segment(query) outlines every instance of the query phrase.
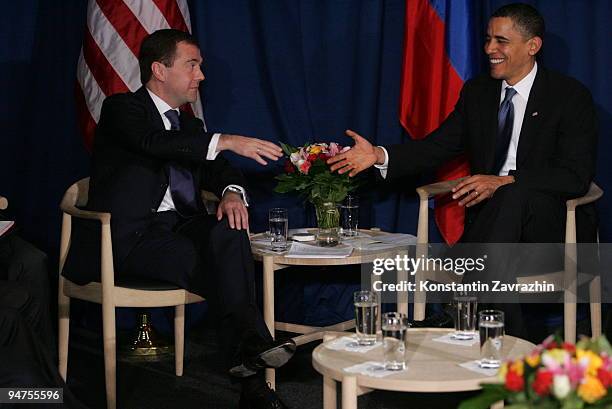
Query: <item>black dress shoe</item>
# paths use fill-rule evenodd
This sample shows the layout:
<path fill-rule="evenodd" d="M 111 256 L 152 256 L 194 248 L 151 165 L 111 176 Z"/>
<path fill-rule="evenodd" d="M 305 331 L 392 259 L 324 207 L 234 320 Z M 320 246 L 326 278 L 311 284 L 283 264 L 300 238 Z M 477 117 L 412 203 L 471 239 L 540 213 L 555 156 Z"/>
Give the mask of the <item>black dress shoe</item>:
<path fill-rule="evenodd" d="M 240 378 L 244 378 L 254 375 L 261 370 L 265 368 L 278 368 L 285 364 L 293 355 L 296 349 L 296 343 L 291 339 L 274 341 L 258 352 L 243 353 L 243 362 L 240 364 L 231 368 L 229 372 L 233 376 Z"/>
<path fill-rule="evenodd" d="M 423 320 L 417 321 L 416 320 L 411 322 L 411 328 L 454 328 L 454 322 L 452 316 L 444 312 L 439 312 L 427 317 Z"/>
<path fill-rule="evenodd" d="M 243 390 L 241 394 L 239 406 L 240 409 L 289 409 L 280 399 L 274 390 L 266 383 L 262 383 L 262 385 L 247 391 Z"/>

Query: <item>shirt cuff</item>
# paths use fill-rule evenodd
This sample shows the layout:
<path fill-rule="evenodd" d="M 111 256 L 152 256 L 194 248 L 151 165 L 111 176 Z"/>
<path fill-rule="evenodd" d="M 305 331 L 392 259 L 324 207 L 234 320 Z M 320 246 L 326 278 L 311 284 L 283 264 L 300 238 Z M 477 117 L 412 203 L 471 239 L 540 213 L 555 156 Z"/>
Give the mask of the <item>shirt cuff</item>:
<path fill-rule="evenodd" d="M 383 150 L 384 154 L 384 161 L 382 165 L 380 165 L 374 164 L 375 168 L 379 169 L 382 179 L 386 178 L 389 160 L 389 156 L 387 150 L 382 146 L 377 146 L 379 147 Z"/>
<path fill-rule="evenodd" d="M 226 192 L 227 190 L 232 189 L 231 191 L 239 190 L 242 197 L 242 199 L 246 207 L 248 207 L 249 206 L 246 191 L 242 186 L 233 184 L 231 184 L 224 188 L 224 189 L 222 193 L 222 197 Z"/>
<path fill-rule="evenodd" d="M 217 151 L 217 147 L 221 133 L 214 133 L 212 137 L 208 147 L 207 155 L 206 156 L 206 160 L 215 160 L 218 155 L 220 152 Z"/>

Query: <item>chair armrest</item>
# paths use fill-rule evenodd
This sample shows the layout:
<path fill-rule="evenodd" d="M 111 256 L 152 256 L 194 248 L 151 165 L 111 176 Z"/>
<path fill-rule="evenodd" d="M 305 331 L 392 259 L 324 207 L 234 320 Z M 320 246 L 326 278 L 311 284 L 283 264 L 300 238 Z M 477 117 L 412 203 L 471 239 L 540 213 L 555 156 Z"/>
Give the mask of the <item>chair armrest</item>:
<path fill-rule="evenodd" d="M 213 193 L 209 191 L 203 190 L 201 190 L 200 193 L 201 193 L 201 197 L 204 202 L 208 201 L 211 202 L 220 202 L 220 199 Z"/>
<path fill-rule="evenodd" d="M 8 201 L 5 197 L 1 196 L 0 197 L 0 210 L 5 210 L 8 206 Z"/>
<path fill-rule="evenodd" d="M 83 210 L 71 205 L 66 205 L 62 203 L 60 206 L 61 210 L 70 215 L 77 218 L 86 219 L 99 220 L 103 224 L 109 224 L 110 222 L 111 214 L 106 212 L 99 212 L 95 211 Z"/>
<path fill-rule="evenodd" d="M 427 200 L 431 197 L 438 195 L 447 193 L 451 191 L 458 184 L 465 179 L 465 178 L 454 179 L 454 180 L 438 182 L 422 186 L 417 188 L 416 190 L 422 200 Z"/>
<path fill-rule="evenodd" d="M 591 203 L 599 199 L 603 194 L 603 190 L 593 182 L 591 182 L 588 192 L 584 196 L 566 201 L 567 211 L 573 211 L 578 206 L 586 204 Z"/>

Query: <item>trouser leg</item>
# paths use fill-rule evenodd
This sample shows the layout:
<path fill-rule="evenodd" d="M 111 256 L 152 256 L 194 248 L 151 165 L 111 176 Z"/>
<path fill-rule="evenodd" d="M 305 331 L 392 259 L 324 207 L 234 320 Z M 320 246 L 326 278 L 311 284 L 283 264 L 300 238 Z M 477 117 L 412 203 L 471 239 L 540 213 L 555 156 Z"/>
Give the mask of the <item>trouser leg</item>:
<path fill-rule="evenodd" d="M 0 388 L 21 388 L 28 387 L 51 388 L 63 388 L 64 404 L 35 404 L 31 405 L 25 404 L 14 405 L 17 408 L 85 408 L 82 404 L 74 397 L 61 378 L 53 361 L 42 341 L 34 332 L 26 320 L 18 309 L 0 307 Z M 18 294 L 14 297 L 21 298 L 22 294 Z"/>
<path fill-rule="evenodd" d="M 45 345 L 51 353 L 55 355 L 55 337 L 52 327 L 50 312 L 49 294 L 50 290 L 47 268 L 47 255 L 17 235 L 10 235 L 1 241 L 0 248 L 0 270 L 4 271 L 5 276 L 0 278 L 18 284 L 27 291 L 27 300 L 21 300 L 19 308 L 31 327 L 39 337 L 45 341 Z M 3 302 L 0 296 L 0 305 L 10 306 L 6 300 Z"/>
<path fill-rule="evenodd" d="M 557 196 L 523 188 L 517 183 L 503 186 L 496 191 L 493 197 L 483 203 L 468 216 L 468 224 L 462 240 L 468 247 L 472 256 L 481 257 L 487 255 L 486 267 L 483 271 L 466 274 L 464 282 L 473 282 L 480 281 L 490 283 L 495 280 L 504 283 L 515 283 L 517 275 L 525 275 L 529 271 L 536 273 L 556 271 L 562 263 L 561 253 L 552 254 L 536 243 L 558 243 L 564 240 L 565 221 L 564 202 Z M 491 304 L 488 306 L 505 312 L 507 333 L 518 336 L 525 336 L 525 328 L 522 321 L 523 316 L 518 293 L 502 295 L 507 302 Z M 524 244 L 520 245 L 516 243 L 535 243 L 528 249 Z M 526 251 L 531 258 L 525 256 Z"/>
<path fill-rule="evenodd" d="M 231 229 L 226 219 L 219 221 L 213 216 L 205 216 L 190 221 L 179 228 L 179 233 L 188 237 L 195 243 L 200 259 L 200 265 L 195 268 L 196 275 L 193 279 L 206 295 L 219 328 L 219 341 L 230 368 L 241 361 L 239 354 L 242 344 L 247 343 L 264 345 L 272 340 L 263 320 L 262 315 L 257 305 L 254 275 L 254 267 L 249 240 L 245 230 Z M 207 229 L 209 234 L 203 234 Z"/>
<path fill-rule="evenodd" d="M 265 326 L 255 298 L 254 269 L 249 240 L 246 232 L 229 228 L 227 220 L 217 221 L 214 216 L 200 216 L 183 222 L 170 212 L 163 212 L 143 235 L 138 243 L 130 252 L 121 270 L 125 274 L 149 277 L 170 282 L 206 298 L 209 303 L 211 315 L 219 326 L 219 342 L 229 368 L 240 362 L 240 345 L 248 340 L 250 343 L 263 344 L 271 341 L 271 337 Z"/>

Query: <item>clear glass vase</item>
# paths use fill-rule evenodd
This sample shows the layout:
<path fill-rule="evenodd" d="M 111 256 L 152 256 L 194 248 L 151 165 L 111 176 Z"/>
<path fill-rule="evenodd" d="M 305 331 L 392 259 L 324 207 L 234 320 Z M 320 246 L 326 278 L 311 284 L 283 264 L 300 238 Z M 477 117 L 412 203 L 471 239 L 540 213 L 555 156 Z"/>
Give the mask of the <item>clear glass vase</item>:
<path fill-rule="evenodd" d="M 314 204 L 315 208 L 318 228 L 317 241 L 320 246 L 329 247 L 335 246 L 339 244 L 339 222 L 340 218 L 339 211 L 337 204 L 333 202 L 323 202 Z"/>

